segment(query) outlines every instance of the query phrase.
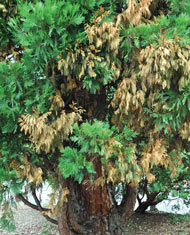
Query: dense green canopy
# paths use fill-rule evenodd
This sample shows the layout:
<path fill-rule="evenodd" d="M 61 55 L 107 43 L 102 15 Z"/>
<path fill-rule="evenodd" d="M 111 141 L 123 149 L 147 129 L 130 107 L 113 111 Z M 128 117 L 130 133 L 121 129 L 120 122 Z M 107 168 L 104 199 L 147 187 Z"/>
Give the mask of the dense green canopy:
<path fill-rule="evenodd" d="M 81 193 L 88 204 L 88 213 L 100 213 L 98 201 L 102 201 L 101 213 L 106 214 L 117 204 L 115 186 L 122 183 L 123 193 L 128 186 L 135 188 L 144 178 L 151 184 L 157 175 L 167 170 L 167 176 L 176 179 L 184 169 L 184 180 L 188 181 L 190 142 L 190 0 L 143 0 L 139 1 L 133 0 L 93 0 L 89 1 L 79 0 L 0 0 L 0 202 L 5 212 L 1 220 L 3 226 L 13 229 L 11 209 L 15 202 L 15 196 L 25 201 L 24 188 L 26 192 L 32 191 L 35 199 L 35 189 L 42 187 L 42 183 L 48 181 L 54 189 L 55 193 L 51 195 L 49 207 L 46 214 L 37 199 L 36 206 L 47 218 L 58 218 L 64 206 L 69 204 L 74 193 L 71 193 L 76 184 L 81 187 Z M 123 217 L 128 218 L 123 209 Z M 70 219 L 71 226 L 76 230 Z"/>

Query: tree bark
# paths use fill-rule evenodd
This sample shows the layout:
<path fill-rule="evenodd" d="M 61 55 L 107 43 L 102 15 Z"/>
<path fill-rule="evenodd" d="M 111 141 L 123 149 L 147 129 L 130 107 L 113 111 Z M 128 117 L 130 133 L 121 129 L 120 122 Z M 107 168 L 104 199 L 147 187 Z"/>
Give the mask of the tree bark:
<path fill-rule="evenodd" d="M 152 193 L 146 201 L 142 202 L 140 201 L 142 200 L 138 200 L 139 204 L 139 205 L 135 211 L 137 213 L 143 214 L 148 208 L 148 207 L 156 205 L 160 202 L 155 200 L 155 199 L 159 193 L 160 192 L 155 192 L 153 193 Z"/>
<path fill-rule="evenodd" d="M 123 220 L 125 224 L 129 218 L 130 218 L 133 213 L 134 208 L 135 206 L 137 195 L 137 188 L 131 185 L 127 185 L 127 191 L 122 204 L 121 205 L 123 208 Z"/>
<path fill-rule="evenodd" d="M 89 187 L 89 185 L 83 184 L 79 184 L 70 180 L 67 181 L 67 186 L 70 192 L 68 198 L 68 202 L 63 204 L 62 213 L 58 220 L 58 224 L 60 235 L 75 235 L 79 234 L 86 235 L 125 235 L 124 227 L 129 217 L 132 215 L 136 199 L 136 188 L 129 185 L 127 187 L 127 194 L 123 199 L 123 203 L 119 206 L 115 205 L 112 201 L 113 199 L 111 195 L 108 190 L 108 184 L 102 185 L 104 186 L 99 185 L 95 187 Z M 96 174 L 95 178 L 100 177 L 102 173 L 101 170 L 101 164 L 100 160 L 96 160 L 95 165 Z"/>

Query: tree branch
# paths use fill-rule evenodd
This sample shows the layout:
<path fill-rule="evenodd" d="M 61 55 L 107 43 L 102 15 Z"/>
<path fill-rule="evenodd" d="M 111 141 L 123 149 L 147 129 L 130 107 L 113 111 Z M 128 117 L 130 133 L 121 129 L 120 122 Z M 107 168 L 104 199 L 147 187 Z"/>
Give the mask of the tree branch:
<path fill-rule="evenodd" d="M 142 202 L 143 201 L 138 201 L 140 202 L 139 205 L 135 211 L 137 213 L 144 213 L 149 206 L 157 205 L 158 203 L 155 201 L 154 200 L 159 193 L 160 192 L 155 192 L 151 194 L 150 194 L 146 201 Z M 137 198 L 138 200 L 138 195 Z"/>
<path fill-rule="evenodd" d="M 127 192 L 120 206 L 118 207 L 121 208 L 122 214 L 122 216 L 124 223 L 130 218 L 133 213 L 136 200 L 137 196 L 137 188 L 131 185 L 126 185 L 127 188 Z"/>
<path fill-rule="evenodd" d="M 16 198 L 18 198 L 20 200 L 26 205 L 32 208 L 33 209 L 40 211 L 39 210 L 38 206 L 37 206 L 34 204 L 30 202 L 26 199 L 24 198 L 22 194 L 16 194 Z M 44 211 L 48 211 L 50 209 L 44 208 Z"/>
<path fill-rule="evenodd" d="M 40 202 L 36 194 L 35 188 L 33 187 L 31 187 L 32 195 L 36 203 L 39 210 L 46 219 L 48 221 L 54 224 L 58 225 L 58 221 L 53 219 L 47 215 L 42 212 L 44 212 L 43 207 L 42 207 Z"/>
<path fill-rule="evenodd" d="M 140 199 L 139 195 L 137 193 L 137 199 L 140 206 L 142 198 Z"/>

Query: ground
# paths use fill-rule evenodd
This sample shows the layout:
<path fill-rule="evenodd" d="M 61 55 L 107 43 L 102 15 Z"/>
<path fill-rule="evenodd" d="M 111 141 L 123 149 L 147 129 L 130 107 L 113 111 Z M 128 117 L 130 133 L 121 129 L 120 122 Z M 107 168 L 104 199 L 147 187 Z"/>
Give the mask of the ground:
<path fill-rule="evenodd" d="M 28 207 L 23 205 L 19 205 L 14 217 L 15 217 L 16 224 L 17 230 L 14 232 L 9 232 L 0 229 L 0 235 L 58 235 L 58 231 L 55 227 L 55 226 L 47 222 L 47 220 L 37 211 Z"/>
<path fill-rule="evenodd" d="M 160 212 L 148 212 L 144 214 L 134 214 L 131 219 L 130 219 L 126 228 L 126 234 L 129 235 L 190 235 L 190 215 L 183 216 L 179 215 L 172 214 Z"/>
<path fill-rule="evenodd" d="M 188 216 L 172 215 L 167 213 L 155 212 L 149 212 L 142 215 L 133 214 L 133 215 L 125 229 L 127 235 L 190 235 L 190 215 Z M 39 212 L 22 205 L 23 206 L 19 206 L 18 210 L 15 215 L 16 222 L 17 226 L 17 231 L 13 232 L 8 232 L 0 230 L 0 235 L 58 235 L 58 231 L 55 227 L 48 223 L 46 221 L 39 213 Z"/>

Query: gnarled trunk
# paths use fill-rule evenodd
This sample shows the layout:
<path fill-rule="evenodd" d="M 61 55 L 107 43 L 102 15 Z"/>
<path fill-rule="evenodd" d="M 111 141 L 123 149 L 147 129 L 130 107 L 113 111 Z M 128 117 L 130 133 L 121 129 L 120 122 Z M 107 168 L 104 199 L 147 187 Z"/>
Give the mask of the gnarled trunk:
<path fill-rule="evenodd" d="M 129 185 L 127 187 L 127 191 L 126 195 L 123 199 L 122 204 L 119 206 L 114 203 L 114 200 L 109 192 L 109 186 L 107 185 L 100 186 L 94 187 L 89 187 L 88 185 L 84 184 L 79 185 L 78 183 L 71 181 L 67 181 L 67 186 L 69 189 L 70 193 L 68 198 L 68 202 L 63 204 L 62 213 L 58 220 L 58 224 L 60 235 L 73 235 L 77 234 L 90 235 L 120 235 L 124 234 L 124 226 L 130 216 L 132 215 L 136 199 L 137 192 L 136 188 Z M 96 171 L 97 172 L 96 176 L 97 178 L 101 176 L 101 164 L 98 160 L 95 165 Z"/>

